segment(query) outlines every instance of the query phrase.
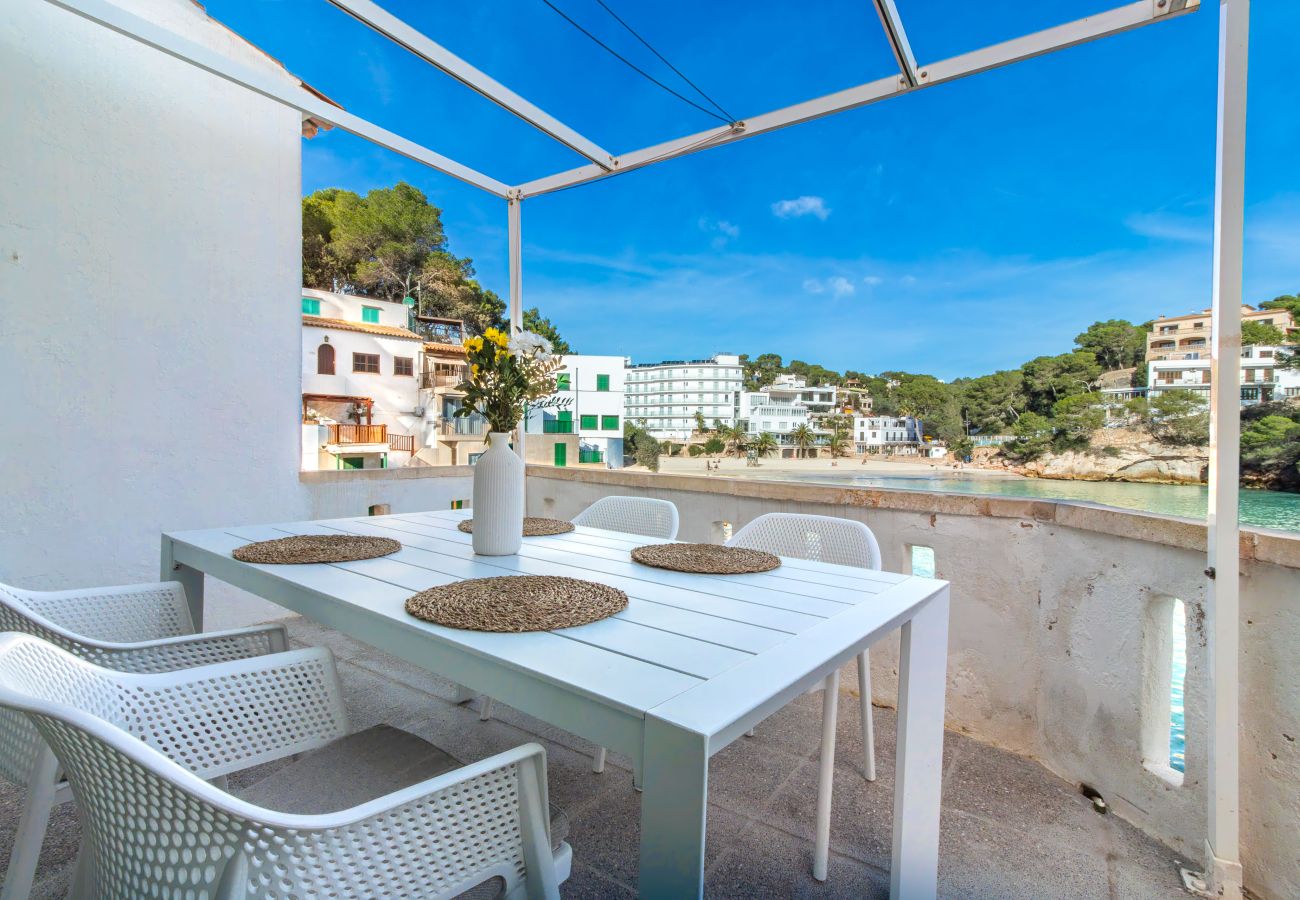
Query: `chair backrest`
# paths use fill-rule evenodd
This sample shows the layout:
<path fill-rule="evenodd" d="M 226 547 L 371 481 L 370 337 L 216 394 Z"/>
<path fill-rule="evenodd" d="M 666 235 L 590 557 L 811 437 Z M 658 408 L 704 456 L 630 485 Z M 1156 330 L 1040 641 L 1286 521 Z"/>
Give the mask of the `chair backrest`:
<path fill-rule="evenodd" d="M 571 520 L 577 525 L 674 540 L 678 533 L 679 519 L 677 508 L 669 501 L 660 499 L 626 496 L 608 496 L 597 501 Z"/>
<path fill-rule="evenodd" d="M 864 523 L 836 517 L 785 513 L 769 513 L 754 519 L 727 541 L 727 545 L 762 550 L 781 556 L 879 570 L 883 567 L 881 553 L 876 537 Z"/>
<path fill-rule="evenodd" d="M 96 641 L 135 641 L 184 635 L 193 631 L 187 608 L 172 592 L 144 587 L 138 590 L 120 589 L 45 592 L 24 590 L 0 583 L 0 632 L 19 632 L 37 637 L 84 659 L 99 660 L 105 655 Z M 0 774 L 17 785 L 27 785 L 42 747 L 39 736 L 27 716 L 0 709 Z M 118 661 L 125 664 L 131 660 L 124 658 Z"/>
<path fill-rule="evenodd" d="M 381 812 L 379 800 L 365 806 L 376 811 L 361 820 L 343 814 L 296 816 L 266 810 L 227 794 L 111 721 L 130 712 L 130 681 L 166 677 L 129 675 L 101 669 L 28 635 L 0 634 L 0 710 L 29 717 L 64 769 L 83 817 L 83 836 L 90 854 L 82 888 L 86 896 L 229 896 L 277 898 L 288 896 L 403 896 L 441 884 L 447 897 L 499 874 L 513 887 L 526 867 L 519 841 L 518 797 L 523 777 L 514 762 L 489 770 L 476 782 L 435 792 L 409 788 L 410 799 Z M 186 738 L 197 747 L 205 741 L 205 729 Z M 210 697 L 193 703 L 196 714 L 212 705 Z M 238 698 L 230 698 L 226 711 L 237 708 Z"/>
<path fill-rule="evenodd" d="M 71 644 L 80 639 L 109 642 L 131 642 L 181 636 L 193 633 L 194 629 L 187 606 L 175 591 L 152 585 L 142 585 L 131 588 L 108 588 L 60 591 L 34 591 L 21 589 L 0 583 L 0 631 L 18 631 L 37 635 L 75 652 Z"/>

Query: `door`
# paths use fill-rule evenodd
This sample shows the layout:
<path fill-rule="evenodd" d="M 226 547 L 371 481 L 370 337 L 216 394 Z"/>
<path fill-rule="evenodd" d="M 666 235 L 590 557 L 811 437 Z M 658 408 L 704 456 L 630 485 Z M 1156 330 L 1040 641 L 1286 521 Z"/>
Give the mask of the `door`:
<path fill-rule="evenodd" d="M 567 463 L 567 445 L 561 442 L 557 442 L 554 446 L 554 466 L 559 467 L 565 467 Z"/>
<path fill-rule="evenodd" d="M 344 469 L 364 469 L 364 457 L 341 457 L 341 467 Z"/>

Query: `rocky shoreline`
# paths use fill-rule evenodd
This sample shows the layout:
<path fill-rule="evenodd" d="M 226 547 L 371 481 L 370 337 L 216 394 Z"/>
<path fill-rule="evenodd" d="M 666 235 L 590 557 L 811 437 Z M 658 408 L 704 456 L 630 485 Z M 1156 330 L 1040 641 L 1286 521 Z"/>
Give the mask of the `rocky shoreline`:
<path fill-rule="evenodd" d="M 1028 477 L 1060 480 L 1137 482 L 1175 484 L 1205 484 L 1208 480 L 1208 447 L 1172 447 L 1152 440 L 1149 436 L 1118 429 L 1097 435 L 1092 447 L 1085 450 L 1047 453 L 1030 461 L 1015 461 L 1002 456 L 995 447 L 977 449 L 974 463 L 977 467 L 1011 472 Z"/>

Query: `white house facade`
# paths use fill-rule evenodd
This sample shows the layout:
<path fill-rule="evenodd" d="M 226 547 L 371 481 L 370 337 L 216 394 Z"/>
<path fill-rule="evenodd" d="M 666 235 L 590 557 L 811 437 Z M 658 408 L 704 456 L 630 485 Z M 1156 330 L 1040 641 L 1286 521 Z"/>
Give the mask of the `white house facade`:
<path fill-rule="evenodd" d="M 743 382 L 743 370 L 738 355 L 720 354 L 710 359 L 633 365 L 628 368 L 625 417 L 640 425 L 656 438 L 671 440 L 688 440 L 696 426 L 696 411 L 702 415 L 710 427 L 716 420 L 728 427 L 736 425 Z"/>
<path fill-rule="evenodd" d="M 920 419 L 913 417 L 855 417 L 853 421 L 853 436 L 856 453 L 892 453 L 897 452 L 916 453 L 923 443 L 923 425 Z"/>
<path fill-rule="evenodd" d="M 303 468 L 379 468 L 406 464 L 425 439 L 425 415 L 420 402 L 420 376 L 424 339 L 408 328 L 408 310 L 400 303 L 311 289 L 302 289 Z"/>
<path fill-rule="evenodd" d="M 554 394 L 532 405 L 527 418 L 527 433 L 546 435 L 576 435 L 576 458 L 573 442 L 555 440 L 549 452 L 552 465 L 599 464 L 612 468 L 621 468 L 623 463 L 623 422 L 627 373 L 626 357 L 570 354 L 563 357 L 564 366 L 556 375 L 557 389 Z"/>
<path fill-rule="evenodd" d="M 1300 397 L 1300 370 L 1279 366 L 1279 360 L 1290 352 L 1284 347 L 1257 345 L 1246 345 L 1241 350 L 1241 402 L 1242 406 Z M 1188 390 L 1203 396 L 1208 403 L 1211 382 L 1209 353 L 1188 352 L 1176 355 L 1180 358 L 1161 358 L 1148 361 L 1148 394 L 1153 397 L 1167 391 L 1179 389 Z"/>

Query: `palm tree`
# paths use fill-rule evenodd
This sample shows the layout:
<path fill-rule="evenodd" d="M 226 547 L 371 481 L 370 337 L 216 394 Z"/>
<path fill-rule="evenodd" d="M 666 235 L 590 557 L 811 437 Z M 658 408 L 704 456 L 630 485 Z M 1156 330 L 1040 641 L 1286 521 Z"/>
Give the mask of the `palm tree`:
<path fill-rule="evenodd" d="M 800 424 L 793 429 L 790 434 L 791 440 L 797 448 L 801 458 L 806 457 L 808 449 L 816 442 L 816 436 L 813 430 L 806 424 Z"/>
<path fill-rule="evenodd" d="M 830 434 L 826 440 L 826 445 L 831 455 L 832 459 L 838 457 L 847 455 L 847 447 L 848 441 L 846 433 L 835 431 Z"/>
<path fill-rule="evenodd" d="M 753 450 L 757 456 L 762 457 L 769 456 L 776 452 L 779 448 L 779 443 L 774 435 L 768 432 L 762 432 L 751 444 L 749 449 Z"/>
<path fill-rule="evenodd" d="M 743 456 L 747 450 L 748 434 L 742 426 L 738 424 L 734 426 L 724 426 L 717 434 L 719 438 L 725 442 L 729 454 L 738 457 Z"/>

